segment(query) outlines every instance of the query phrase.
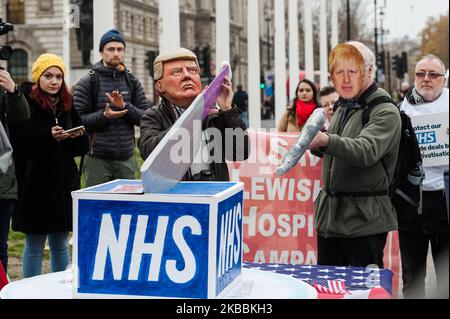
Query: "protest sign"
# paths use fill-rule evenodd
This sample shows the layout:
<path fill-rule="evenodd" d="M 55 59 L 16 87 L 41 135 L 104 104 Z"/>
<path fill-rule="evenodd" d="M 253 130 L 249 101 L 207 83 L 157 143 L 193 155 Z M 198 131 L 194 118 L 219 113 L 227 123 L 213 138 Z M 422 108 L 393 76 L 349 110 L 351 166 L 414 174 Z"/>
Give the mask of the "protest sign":
<path fill-rule="evenodd" d="M 423 160 L 423 166 L 426 167 L 444 165 L 448 166 L 449 156 L 449 136 L 448 132 L 449 124 L 449 112 L 445 113 L 438 113 L 423 115 L 412 116 L 411 120 L 420 148 Z"/>
<path fill-rule="evenodd" d="M 244 261 L 254 263 L 268 263 L 317 265 L 317 239 L 314 221 L 314 202 L 323 184 L 321 177 L 321 158 L 312 155 L 308 149 L 296 165 L 285 175 L 279 176 L 275 173 L 283 157 L 297 140 L 298 134 L 248 130 L 251 141 L 251 154 L 247 161 L 239 163 L 229 163 L 230 175 L 234 181 L 244 182 L 243 237 Z M 386 244 L 384 261 L 385 267 L 393 271 L 394 275 L 393 280 L 394 296 L 398 289 L 399 253 L 397 232 L 390 232 Z"/>

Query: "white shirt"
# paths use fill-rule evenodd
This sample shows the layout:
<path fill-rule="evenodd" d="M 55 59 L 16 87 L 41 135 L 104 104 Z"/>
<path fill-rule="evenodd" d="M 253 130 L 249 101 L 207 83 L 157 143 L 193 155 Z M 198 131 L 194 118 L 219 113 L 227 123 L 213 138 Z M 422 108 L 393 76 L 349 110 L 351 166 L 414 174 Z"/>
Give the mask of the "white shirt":
<path fill-rule="evenodd" d="M 412 105 L 405 98 L 401 105 L 401 110 L 404 110 L 407 115 L 411 117 L 412 116 L 439 113 L 449 112 L 449 90 L 446 88 L 444 88 L 442 94 L 435 101 L 427 103 Z M 443 176 L 444 171 L 448 169 L 448 165 L 444 166 L 438 166 L 428 167 L 424 168 L 425 177 L 422 189 L 425 191 L 432 191 L 441 190 L 445 189 L 445 186 Z"/>

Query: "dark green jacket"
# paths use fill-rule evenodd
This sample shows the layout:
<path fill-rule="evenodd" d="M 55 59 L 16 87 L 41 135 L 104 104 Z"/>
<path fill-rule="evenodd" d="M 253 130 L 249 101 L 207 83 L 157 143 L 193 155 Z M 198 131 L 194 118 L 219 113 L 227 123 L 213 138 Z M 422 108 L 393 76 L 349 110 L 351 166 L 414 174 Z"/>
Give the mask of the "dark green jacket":
<path fill-rule="evenodd" d="M 314 204 L 315 222 L 318 235 L 325 237 L 339 237 L 353 238 L 377 234 L 397 229 L 397 220 L 395 210 L 387 193 L 394 171 L 397 159 L 400 138 L 401 122 L 399 112 L 394 104 L 384 103 L 372 108 L 368 123 L 362 128 L 362 120 L 363 108 L 350 110 L 348 121 L 339 128 L 339 124 L 345 107 L 338 108 L 335 114 L 327 132 L 330 138 L 328 147 L 324 150 L 322 176 L 324 185 Z M 369 193 L 386 191 L 386 195 L 365 197 L 331 196 L 329 191 L 345 193 L 365 192 Z M 381 95 L 389 95 L 382 89 L 377 89 L 366 97 L 367 102 Z M 382 164 L 381 157 L 386 162 L 387 173 Z"/>
<path fill-rule="evenodd" d="M 2 89 L 0 89 L 0 119 L 8 135 L 9 135 L 9 124 L 20 122 L 27 120 L 30 116 L 30 112 L 28 104 L 23 94 L 20 89 L 14 94 L 8 94 Z M 15 173 L 14 163 L 12 163 L 5 174 L 0 179 L 0 200 L 5 199 L 17 199 L 17 183 Z"/>

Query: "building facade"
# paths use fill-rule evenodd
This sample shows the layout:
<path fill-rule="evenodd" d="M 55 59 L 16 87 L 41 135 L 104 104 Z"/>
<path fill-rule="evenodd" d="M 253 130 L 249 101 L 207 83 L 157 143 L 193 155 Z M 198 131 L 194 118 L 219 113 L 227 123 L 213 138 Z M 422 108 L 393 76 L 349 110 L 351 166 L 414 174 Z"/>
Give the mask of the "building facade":
<path fill-rule="evenodd" d="M 63 9 L 63 0 L 0 0 L 0 19 L 14 25 L 14 31 L 2 36 L 1 42 L 6 42 L 13 47 L 13 55 L 7 64 L 8 69 L 16 81 L 21 82 L 31 78 L 31 65 L 41 53 L 50 52 L 63 56 L 63 24 L 65 20 Z M 153 100 L 153 80 L 148 64 L 149 52 L 157 53 L 159 44 L 159 15 L 158 0 L 109 0 L 114 7 L 116 28 L 124 35 L 127 45 L 124 63 L 141 81 L 149 99 Z M 216 41 L 215 18 L 215 0 L 180 0 L 180 31 L 181 45 L 198 53 L 204 81 L 208 83 L 207 70 L 215 75 L 215 45 Z M 247 0 L 230 0 L 230 61 L 233 71 L 233 85 L 242 84 L 247 87 Z M 272 1 L 262 0 L 259 6 L 260 12 L 254 13 L 260 16 L 261 69 L 266 70 L 271 67 L 270 59 L 274 57 L 268 44 L 273 43 Z M 92 58 L 83 58 L 83 45 L 80 45 L 80 35 L 73 27 L 70 31 L 70 51 L 71 85 L 75 84 L 90 68 L 86 60 L 93 64 Z M 93 0 L 71 0 L 72 4 L 80 7 Z M 80 23 L 89 21 L 90 17 L 81 11 Z M 204 67 L 204 62 L 208 63 L 209 67 Z M 99 50 L 96 46 L 92 50 Z M 83 31 L 85 36 L 87 31 Z"/>

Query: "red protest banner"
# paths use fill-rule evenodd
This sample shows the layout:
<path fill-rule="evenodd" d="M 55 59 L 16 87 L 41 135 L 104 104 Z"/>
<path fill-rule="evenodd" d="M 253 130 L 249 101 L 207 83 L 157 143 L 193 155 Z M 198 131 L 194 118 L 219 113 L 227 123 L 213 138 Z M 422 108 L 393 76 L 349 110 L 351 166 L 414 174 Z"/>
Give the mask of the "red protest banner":
<path fill-rule="evenodd" d="M 240 163 L 229 163 L 229 170 L 233 180 L 244 182 L 244 235 L 243 239 L 244 261 L 251 262 L 317 265 L 317 247 L 313 204 L 322 186 L 321 173 L 321 159 L 307 151 L 296 166 L 285 175 L 281 176 L 276 175 L 275 171 L 284 155 L 297 138 L 298 134 L 256 131 L 249 130 L 249 134 L 252 145 L 251 155 L 247 161 Z M 385 251 L 385 266 L 394 272 L 394 296 L 398 288 L 399 254 L 397 231 L 388 235 Z"/>

